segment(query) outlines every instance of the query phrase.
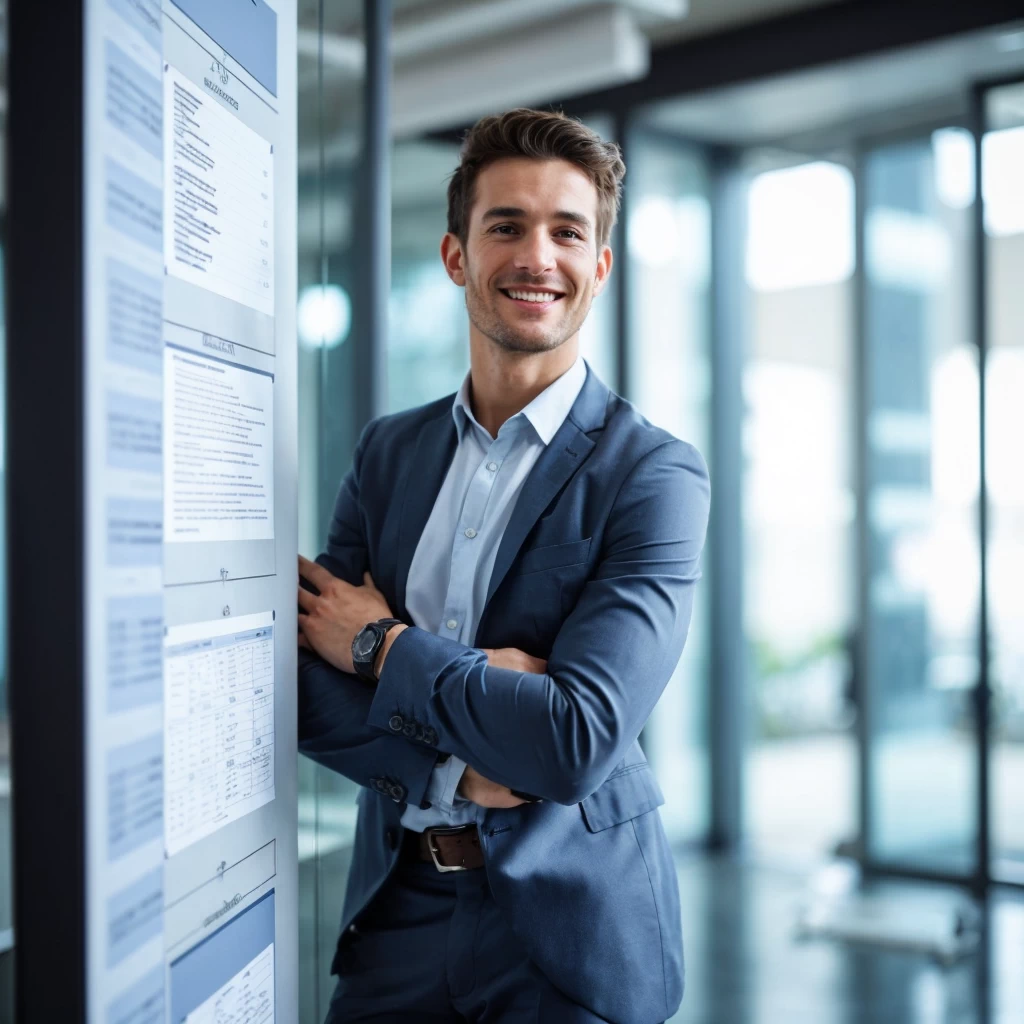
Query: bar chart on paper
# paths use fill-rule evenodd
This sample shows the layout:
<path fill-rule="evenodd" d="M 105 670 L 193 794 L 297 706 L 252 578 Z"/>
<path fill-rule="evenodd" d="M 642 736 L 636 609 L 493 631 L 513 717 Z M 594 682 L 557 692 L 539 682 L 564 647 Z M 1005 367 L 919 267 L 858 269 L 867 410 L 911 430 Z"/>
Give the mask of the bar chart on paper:
<path fill-rule="evenodd" d="M 164 716 L 165 790 L 164 813 L 166 851 L 169 856 L 274 799 L 274 639 L 273 612 L 268 612 L 167 628 L 165 639 Z"/>
<path fill-rule="evenodd" d="M 274 260 L 273 146 L 170 64 L 164 66 L 165 135 L 164 144 L 165 207 L 164 256 L 167 273 L 273 317 L 274 313 Z"/>

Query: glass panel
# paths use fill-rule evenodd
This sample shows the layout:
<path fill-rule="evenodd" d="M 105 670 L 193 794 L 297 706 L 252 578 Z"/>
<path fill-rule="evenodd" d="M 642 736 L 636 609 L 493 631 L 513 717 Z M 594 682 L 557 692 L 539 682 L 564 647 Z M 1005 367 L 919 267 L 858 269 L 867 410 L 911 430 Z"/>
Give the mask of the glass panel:
<path fill-rule="evenodd" d="M 990 766 L 992 783 L 992 847 L 995 858 L 1017 860 L 1017 878 L 1024 858 L 1024 596 L 1024 475 L 1020 451 L 1024 428 L 1024 300 L 1021 289 L 1024 269 L 1024 83 L 989 92 L 987 106 L 989 131 L 983 141 L 983 181 L 988 272 L 988 349 L 986 373 L 986 465 L 989 511 L 988 584 L 993 722 Z"/>
<path fill-rule="evenodd" d="M 851 173 L 840 164 L 764 152 L 753 157 L 747 204 L 748 228 L 745 257 L 748 332 L 742 384 L 746 408 L 743 427 L 744 625 L 749 647 L 749 744 L 744 764 L 744 832 L 761 853 L 808 860 L 826 853 L 856 832 L 856 753 L 849 696 L 851 671 L 850 642 L 854 618 L 853 551 L 855 512 L 852 479 L 852 276 L 854 269 L 854 187 Z"/>
<path fill-rule="evenodd" d="M 709 443 L 709 351 L 710 211 L 705 167 L 692 149 L 662 133 L 651 135 L 639 128 L 632 137 L 627 178 L 629 219 L 625 232 L 628 252 L 618 256 L 630 259 L 629 397 L 651 421 L 697 446 L 707 458 Z M 686 650 L 644 732 L 645 750 L 667 796 L 662 818 L 672 840 L 704 838 L 709 826 L 708 699 L 708 644 L 706 611 L 712 574 L 707 563 L 698 591 Z"/>
<path fill-rule="evenodd" d="M 469 368 L 468 320 L 465 309 L 464 292 L 449 280 L 440 256 L 440 244 L 447 227 L 447 180 L 459 162 L 458 145 L 412 141 L 397 143 L 393 149 L 392 206 L 392 272 L 389 320 L 388 373 L 388 412 L 422 405 L 457 390 Z"/>
<path fill-rule="evenodd" d="M 322 549 L 338 486 L 351 458 L 356 433 L 354 348 L 364 313 L 356 281 L 358 248 L 353 236 L 363 135 L 362 0 L 299 0 L 298 228 L 299 551 L 311 558 Z M 299 786 L 300 1024 L 321 1024 L 335 983 L 330 975 L 354 829 L 356 785 L 300 757 Z M 320 24 L 335 40 L 335 54 L 348 53 L 353 59 L 320 62 Z"/>
<path fill-rule="evenodd" d="M 979 390 L 975 346 L 970 327 L 969 294 L 973 154 L 969 134 L 950 129 L 912 142 L 877 149 L 867 155 L 865 169 L 865 324 L 867 355 L 868 620 L 866 677 L 871 707 L 869 753 L 870 859 L 961 873 L 973 871 L 976 833 L 976 744 L 969 696 L 977 681 L 977 622 L 980 572 L 977 533 Z"/>

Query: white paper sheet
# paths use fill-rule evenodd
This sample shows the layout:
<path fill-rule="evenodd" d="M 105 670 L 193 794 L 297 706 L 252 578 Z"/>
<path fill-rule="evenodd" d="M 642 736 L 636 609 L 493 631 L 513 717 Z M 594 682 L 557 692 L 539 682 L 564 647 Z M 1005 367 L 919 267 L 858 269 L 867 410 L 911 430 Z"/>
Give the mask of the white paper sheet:
<path fill-rule="evenodd" d="M 164 704 L 164 803 L 165 845 L 168 857 L 274 799 L 274 656 L 273 613 L 268 612 L 168 628 L 165 641 Z"/>
<path fill-rule="evenodd" d="M 164 202 L 164 248 L 167 273 L 272 316 L 274 312 L 274 249 L 273 146 L 171 65 L 164 70 L 164 153 L 165 175 Z"/>
<path fill-rule="evenodd" d="M 274 1020 L 274 947 L 272 943 L 226 984 L 187 1016 L 184 1024 L 271 1024 Z"/>
<path fill-rule="evenodd" d="M 271 539 L 274 534 L 273 495 L 273 379 L 269 374 L 169 345 L 165 346 L 164 401 L 164 522 L 166 543 Z"/>

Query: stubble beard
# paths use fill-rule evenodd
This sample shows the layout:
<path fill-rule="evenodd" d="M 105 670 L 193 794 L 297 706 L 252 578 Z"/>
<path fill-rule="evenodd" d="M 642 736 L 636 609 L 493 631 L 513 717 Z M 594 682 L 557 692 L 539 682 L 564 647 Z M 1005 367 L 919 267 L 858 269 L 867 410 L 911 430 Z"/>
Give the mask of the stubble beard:
<path fill-rule="evenodd" d="M 503 320 L 493 307 L 482 300 L 480 293 L 467 277 L 465 297 L 468 316 L 473 326 L 505 351 L 512 353 L 537 353 L 551 351 L 558 348 L 578 332 L 590 309 L 590 300 L 581 306 L 577 316 L 569 315 L 550 327 L 546 335 L 540 337 L 523 335 Z"/>

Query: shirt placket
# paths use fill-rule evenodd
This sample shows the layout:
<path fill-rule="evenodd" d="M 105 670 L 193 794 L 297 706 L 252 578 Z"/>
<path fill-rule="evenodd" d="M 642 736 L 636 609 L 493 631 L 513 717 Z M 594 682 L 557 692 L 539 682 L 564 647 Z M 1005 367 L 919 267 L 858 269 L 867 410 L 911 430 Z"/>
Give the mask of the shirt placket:
<path fill-rule="evenodd" d="M 472 603 L 475 579 L 480 561 L 484 553 L 481 535 L 488 504 L 499 476 L 501 467 L 512 443 L 511 431 L 501 430 L 497 438 L 487 445 L 478 467 L 470 481 L 454 536 L 448 587 L 442 621 L 442 634 L 466 644 L 472 643 L 475 627 Z"/>

